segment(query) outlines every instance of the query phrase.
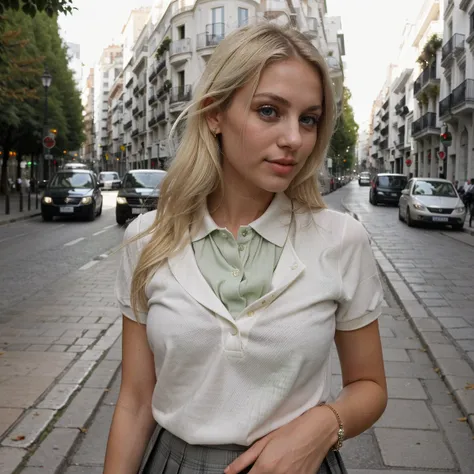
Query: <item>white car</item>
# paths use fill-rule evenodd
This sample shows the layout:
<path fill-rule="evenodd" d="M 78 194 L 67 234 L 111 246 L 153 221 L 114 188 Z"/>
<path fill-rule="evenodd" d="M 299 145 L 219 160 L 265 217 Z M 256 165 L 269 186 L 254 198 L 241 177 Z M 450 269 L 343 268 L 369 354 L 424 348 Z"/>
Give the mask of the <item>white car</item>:
<path fill-rule="evenodd" d="M 117 172 L 100 172 L 98 178 L 99 183 L 103 183 L 103 189 L 106 190 L 119 189 L 120 187 L 121 181 L 119 176 Z"/>
<path fill-rule="evenodd" d="M 367 185 L 370 186 L 371 182 L 370 172 L 361 172 L 358 179 L 359 186 Z"/>
<path fill-rule="evenodd" d="M 443 224 L 452 226 L 455 230 L 462 230 L 466 215 L 466 209 L 453 185 L 448 180 L 435 178 L 411 178 L 403 190 L 399 202 L 399 219 L 406 222 L 409 226 L 413 226 L 417 224 Z"/>

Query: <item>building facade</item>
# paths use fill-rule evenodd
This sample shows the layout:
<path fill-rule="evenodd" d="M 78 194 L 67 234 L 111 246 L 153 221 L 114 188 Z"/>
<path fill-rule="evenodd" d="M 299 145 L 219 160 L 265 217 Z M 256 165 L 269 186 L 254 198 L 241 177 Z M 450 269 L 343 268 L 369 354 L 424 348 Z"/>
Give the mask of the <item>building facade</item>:
<path fill-rule="evenodd" d="M 168 168 L 177 144 L 168 142 L 171 128 L 177 119 L 190 103 L 196 85 L 217 45 L 233 30 L 259 18 L 264 18 L 283 23 L 290 22 L 308 36 L 326 58 L 338 96 L 338 101 L 342 99 L 343 76 L 342 57 L 346 54 L 340 17 L 327 17 L 326 5 L 324 0 L 169 0 L 157 2 L 151 9 L 134 10 L 123 30 L 123 70 L 109 90 L 109 106 L 112 110 L 106 114 L 108 121 L 105 125 L 109 167 L 129 169 L 144 168 Z M 99 115 L 100 107 L 96 107 L 96 120 L 103 122 L 104 115 Z M 102 143 L 103 135 L 97 135 L 97 143 Z M 96 125 L 98 134 L 103 128 Z"/>
<path fill-rule="evenodd" d="M 439 115 L 445 126 L 452 136 L 452 144 L 447 149 L 447 158 L 445 162 L 446 173 L 448 178 L 463 183 L 467 180 L 474 178 L 474 34 L 474 0 L 449 0 L 446 4 L 443 17 L 444 23 L 443 45 L 441 55 L 441 64 L 443 71 L 441 83 L 442 99 L 439 103 Z"/>

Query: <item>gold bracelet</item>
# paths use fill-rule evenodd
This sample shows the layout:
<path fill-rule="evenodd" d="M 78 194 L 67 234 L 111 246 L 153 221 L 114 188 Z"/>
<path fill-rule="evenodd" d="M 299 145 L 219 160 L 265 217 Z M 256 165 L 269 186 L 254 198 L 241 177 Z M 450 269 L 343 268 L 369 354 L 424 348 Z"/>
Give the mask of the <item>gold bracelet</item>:
<path fill-rule="evenodd" d="M 324 406 L 331 410 L 335 416 L 337 420 L 339 427 L 337 434 L 338 439 L 331 449 L 334 451 L 339 451 L 342 447 L 345 436 L 344 427 L 340 417 L 338 413 L 331 405 L 327 404 L 324 404 L 320 406 Z"/>

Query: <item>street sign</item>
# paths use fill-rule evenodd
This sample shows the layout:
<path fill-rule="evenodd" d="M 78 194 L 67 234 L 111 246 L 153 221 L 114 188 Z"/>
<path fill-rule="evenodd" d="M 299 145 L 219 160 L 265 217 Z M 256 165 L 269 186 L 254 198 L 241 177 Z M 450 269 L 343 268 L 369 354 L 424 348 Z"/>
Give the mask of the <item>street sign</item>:
<path fill-rule="evenodd" d="M 43 140 L 43 144 L 45 147 L 45 148 L 49 149 L 53 148 L 56 144 L 55 140 L 54 138 L 50 136 L 46 136 Z"/>
<path fill-rule="evenodd" d="M 45 160 L 53 160 L 53 155 L 49 154 L 45 154 L 44 157 Z"/>

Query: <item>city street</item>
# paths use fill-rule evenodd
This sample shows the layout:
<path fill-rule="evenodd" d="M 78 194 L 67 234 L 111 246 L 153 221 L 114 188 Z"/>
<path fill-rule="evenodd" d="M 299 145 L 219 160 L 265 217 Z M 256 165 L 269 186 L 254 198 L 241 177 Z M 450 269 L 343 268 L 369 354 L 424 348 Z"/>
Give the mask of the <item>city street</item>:
<path fill-rule="evenodd" d="M 6 314 L 2 311 L 42 290 L 45 286 L 63 278 L 73 270 L 79 268 L 108 250 L 120 244 L 124 231 L 115 223 L 115 211 L 116 191 L 103 191 L 103 214 L 93 222 L 88 222 L 63 219 L 57 219 L 52 222 L 43 222 L 40 216 L 6 225 L 0 226 L 0 322 L 11 313 Z"/>
<path fill-rule="evenodd" d="M 109 207 L 95 223 L 55 222 L 46 224 L 36 219 L 31 221 L 30 234 L 20 237 L 22 224 L 0 227 L 1 239 L 9 238 L 2 247 L 0 264 L 11 261 L 17 249 L 26 245 L 21 271 L 25 278 L 30 273 L 24 268 L 31 259 L 33 272 L 28 284 L 37 289 L 35 293 L 18 284 L 25 291 L 9 295 L 11 304 L 5 304 L 0 315 L 0 474 L 101 474 L 108 431 L 120 384 L 120 343 L 121 319 L 116 306 L 113 288 L 119 254 L 115 253 L 102 260 L 92 260 L 119 244 L 123 231 L 114 222 L 112 206 L 115 193 L 105 193 Z M 350 474 L 413 474 L 421 472 L 432 474 L 472 474 L 474 465 L 474 444 L 473 433 L 467 421 L 474 391 L 466 388 L 474 383 L 474 372 L 468 361 L 471 354 L 473 315 L 467 306 L 458 306 L 450 302 L 472 302 L 472 288 L 461 293 L 439 292 L 446 305 L 434 306 L 422 299 L 421 309 L 431 313 L 419 318 L 412 310 L 418 303 L 409 288 L 401 286 L 405 277 L 410 280 L 410 269 L 419 267 L 416 285 L 431 285 L 434 278 L 446 280 L 443 288 L 470 288 L 455 284 L 463 280 L 472 285 L 472 279 L 466 270 L 474 256 L 473 237 L 466 243 L 459 240 L 464 234 L 440 230 L 410 229 L 398 221 L 396 208 L 374 207 L 367 202 L 368 188 L 361 188 L 354 182 L 325 197 L 330 208 L 343 212 L 346 208 L 357 214 L 372 236 L 375 255 L 384 274 L 385 298 L 380 324 L 390 399 L 386 412 L 373 428 L 357 438 L 346 442 L 342 453 Z M 333 395 L 337 395 L 341 385 L 340 369 L 335 351 L 333 357 Z M 46 274 L 41 272 L 42 258 L 31 248 L 35 242 L 53 260 L 48 264 Z M 449 321 L 464 325 L 458 339 L 450 330 Z M 438 269 L 438 255 L 452 263 L 443 270 Z M 468 413 L 460 410 L 457 401 L 462 395 Z M 445 380 L 451 384 L 457 381 L 461 388 L 454 390 L 445 384 Z M 464 295 L 464 300 L 449 299 L 450 294 Z M 430 314 L 437 309 L 443 309 L 442 315 Z M 54 270 L 56 264 L 63 273 L 58 276 Z M 18 246 L 20 239 L 28 239 L 26 244 Z M 9 278 L 16 279 L 10 268 Z M 418 289 L 420 299 L 425 295 Z"/>

